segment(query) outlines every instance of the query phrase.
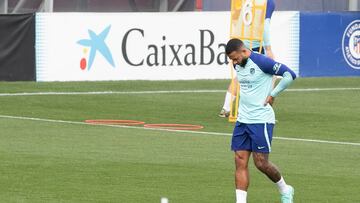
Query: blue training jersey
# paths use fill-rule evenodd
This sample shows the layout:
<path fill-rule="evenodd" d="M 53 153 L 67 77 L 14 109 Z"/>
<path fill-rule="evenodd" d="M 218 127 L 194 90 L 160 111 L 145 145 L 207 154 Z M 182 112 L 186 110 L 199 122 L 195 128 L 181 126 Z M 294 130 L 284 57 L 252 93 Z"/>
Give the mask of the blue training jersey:
<path fill-rule="evenodd" d="M 238 116 L 237 121 L 244 123 L 254 124 L 255 123 L 275 123 L 275 115 L 271 105 L 267 104 L 265 107 L 264 104 L 265 100 L 272 90 L 272 81 L 273 75 L 283 76 L 285 72 L 289 72 L 294 80 L 296 78 L 296 74 L 285 65 L 277 62 L 263 55 L 254 52 L 253 51 L 247 61 L 246 65 L 243 67 L 239 65 L 234 65 L 234 70 L 235 68 L 237 74 L 237 78 L 240 84 L 240 99 L 238 111 Z"/>
<path fill-rule="evenodd" d="M 271 19 L 273 13 L 275 9 L 275 4 L 274 0 L 267 0 L 267 6 L 266 10 L 265 19 Z"/>

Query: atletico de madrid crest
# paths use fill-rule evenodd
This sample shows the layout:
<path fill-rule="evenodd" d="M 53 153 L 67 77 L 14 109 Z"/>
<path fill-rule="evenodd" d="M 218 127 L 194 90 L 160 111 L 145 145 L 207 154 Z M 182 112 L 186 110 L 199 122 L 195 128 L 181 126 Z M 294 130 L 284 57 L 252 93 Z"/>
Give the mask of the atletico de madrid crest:
<path fill-rule="evenodd" d="M 254 74 L 255 73 L 255 69 L 253 68 L 251 68 L 250 71 L 251 74 Z"/>
<path fill-rule="evenodd" d="M 343 33 L 342 46 L 343 54 L 346 61 L 352 68 L 356 69 L 360 69 L 360 20 L 355 20 L 349 24 L 345 30 L 344 35 Z"/>

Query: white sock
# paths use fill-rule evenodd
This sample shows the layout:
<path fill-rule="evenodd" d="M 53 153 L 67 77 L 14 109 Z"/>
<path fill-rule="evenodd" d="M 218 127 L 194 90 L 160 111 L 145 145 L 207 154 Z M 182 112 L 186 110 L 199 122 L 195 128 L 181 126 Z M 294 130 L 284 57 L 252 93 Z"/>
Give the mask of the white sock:
<path fill-rule="evenodd" d="M 247 192 L 239 189 L 236 189 L 236 203 L 246 203 L 247 196 Z"/>
<path fill-rule="evenodd" d="M 281 178 L 276 184 L 278 187 L 280 193 L 283 194 L 287 193 L 289 192 L 289 188 L 284 179 L 283 178 L 282 176 Z"/>
<path fill-rule="evenodd" d="M 232 99 L 233 97 L 231 93 L 227 91 L 226 94 L 224 103 L 223 108 L 225 111 L 230 111 L 231 103 L 233 99 Z"/>

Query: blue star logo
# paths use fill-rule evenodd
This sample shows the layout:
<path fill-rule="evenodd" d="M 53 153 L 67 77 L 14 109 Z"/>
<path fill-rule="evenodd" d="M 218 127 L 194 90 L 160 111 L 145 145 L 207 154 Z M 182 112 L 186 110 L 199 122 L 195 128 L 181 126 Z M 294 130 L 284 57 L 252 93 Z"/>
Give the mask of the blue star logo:
<path fill-rule="evenodd" d="M 108 47 L 105 42 L 105 40 L 110 30 L 111 26 L 110 24 L 108 27 L 104 29 L 101 33 L 97 35 L 95 32 L 89 29 L 88 31 L 90 39 L 82 39 L 77 42 L 79 44 L 88 47 L 90 47 L 90 53 L 88 61 L 88 70 L 90 70 L 95 58 L 97 51 L 101 53 L 103 57 L 107 60 L 108 63 L 115 67 L 114 61 L 111 53 Z"/>

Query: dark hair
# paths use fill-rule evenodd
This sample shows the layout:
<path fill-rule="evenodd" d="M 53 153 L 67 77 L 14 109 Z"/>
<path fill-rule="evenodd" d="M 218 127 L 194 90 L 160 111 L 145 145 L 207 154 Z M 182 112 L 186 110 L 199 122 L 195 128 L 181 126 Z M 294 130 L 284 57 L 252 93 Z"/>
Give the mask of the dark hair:
<path fill-rule="evenodd" d="M 232 39 L 230 39 L 227 44 L 225 50 L 227 55 L 231 54 L 234 51 L 236 51 L 244 46 L 244 44 L 240 39 L 234 38 Z"/>

